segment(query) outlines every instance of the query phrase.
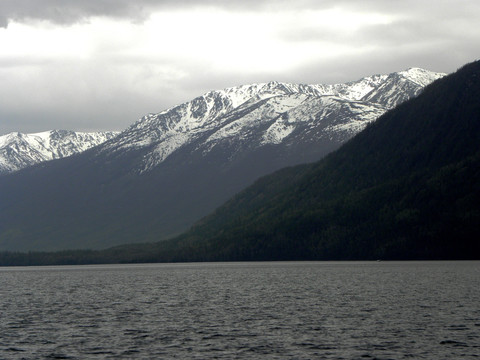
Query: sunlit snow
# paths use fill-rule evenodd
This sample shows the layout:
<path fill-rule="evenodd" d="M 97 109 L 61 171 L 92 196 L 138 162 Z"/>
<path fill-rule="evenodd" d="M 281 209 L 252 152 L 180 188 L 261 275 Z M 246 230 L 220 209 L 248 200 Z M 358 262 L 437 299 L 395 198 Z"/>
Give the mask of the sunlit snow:
<path fill-rule="evenodd" d="M 445 75 L 417 68 L 407 70 L 386 75 L 373 75 L 350 83 L 329 85 L 319 84 L 312 85 L 272 82 L 247 85 L 211 91 L 190 101 L 154 114 L 148 114 L 130 126 L 112 141 L 107 142 L 99 148 L 100 153 L 114 153 L 139 149 L 145 149 L 137 172 L 143 172 L 152 169 L 187 144 L 195 143 L 195 149 L 205 155 L 222 142 L 229 146 L 243 146 L 246 142 L 251 149 L 269 144 L 281 144 L 294 136 L 297 141 L 312 141 L 319 137 L 344 141 L 357 133 L 388 110 L 420 92 L 424 86 Z M 0 171 L 10 170 L 35 162 L 67 156 L 105 141 L 106 137 L 84 133 L 73 133 L 63 138 L 53 131 L 26 135 L 16 133 L 0 136 Z M 7 147 L 11 158 L 5 156 Z"/>
<path fill-rule="evenodd" d="M 91 133 L 53 130 L 38 133 L 24 134 L 16 132 L 0 136 L 0 173 L 13 171 L 42 162 L 65 157 L 84 151 L 90 148 L 101 144 L 119 134 L 115 132 L 99 132 Z"/>
<path fill-rule="evenodd" d="M 358 133 L 369 123 L 397 104 L 406 100 L 412 93 L 416 94 L 427 84 L 444 75 L 427 71 L 422 69 L 413 68 L 402 72 L 385 75 L 373 75 L 351 83 L 329 85 L 317 84 L 312 85 L 272 82 L 238 86 L 216 91 L 211 91 L 188 102 L 171 108 L 156 114 L 149 114 L 120 135 L 118 141 L 104 151 L 117 151 L 130 148 L 151 147 L 144 156 L 143 164 L 138 171 L 147 171 L 162 162 L 178 149 L 197 140 L 203 134 L 209 134 L 196 148 L 205 154 L 222 142 L 239 143 L 249 141 L 258 142 L 249 146 L 263 146 L 267 144 L 280 144 L 292 135 L 296 130 L 306 132 L 301 136 L 302 140 L 312 136 L 322 136 L 346 139 Z M 319 129 L 312 132 L 313 127 Z"/>

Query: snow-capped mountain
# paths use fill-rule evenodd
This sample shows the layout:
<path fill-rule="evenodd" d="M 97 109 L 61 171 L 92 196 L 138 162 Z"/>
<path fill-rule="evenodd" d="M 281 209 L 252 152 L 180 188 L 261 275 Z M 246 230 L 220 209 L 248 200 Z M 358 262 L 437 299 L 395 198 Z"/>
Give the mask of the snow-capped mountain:
<path fill-rule="evenodd" d="M 41 162 L 70 156 L 98 145 L 116 136 L 119 132 L 95 132 L 89 133 L 68 131 L 64 130 L 53 130 L 38 133 L 26 134 L 15 132 L 0 136 L 0 174 L 15 171 Z"/>
<path fill-rule="evenodd" d="M 384 75 L 375 75 L 344 84 L 326 85 L 310 85 L 273 82 L 246 85 L 209 92 L 191 101 L 158 113 L 145 116 L 126 130 L 115 141 L 107 143 L 102 151 L 110 154 L 141 149 L 145 150 L 141 161 L 134 167 L 136 172 L 149 171 L 185 145 L 198 142 L 194 150 L 206 155 L 216 147 L 230 147 L 231 157 L 247 148 L 251 150 L 270 145 L 283 145 L 293 146 L 321 141 L 341 144 L 363 129 L 367 124 L 398 104 L 416 95 L 428 84 L 444 75 L 417 68 L 412 68 L 405 71 Z M 85 133 L 61 130 L 55 130 L 32 134 L 12 133 L 0 137 L 0 174 L 15 171 L 45 161 L 66 157 L 106 142 L 116 136 L 117 132 Z M 305 161 L 314 160 L 319 154 L 317 150 L 313 158 L 306 156 Z M 324 145 L 328 152 L 332 147 Z"/>
<path fill-rule="evenodd" d="M 318 160 L 341 145 L 391 108 L 402 102 L 419 94 L 426 85 L 444 75 L 420 69 L 409 70 L 385 75 L 376 75 L 345 84 L 327 85 L 308 85 L 273 82 L 240 86 L 209 92 L 190 101 L 155 114 L 146 115 L 121 133 L 88 151 L 57 161 L 52 161 L 14 173 L 10 176 L 0 176 L 0 250 L 47 250 L 103 248 L 124 243 L 156 241 L 176 235 L 185 230 L 260 177 L 284 167 Z"/>
<path fill-rule="evenodd" d="M 150 170 L 158 165 L 176 151 L 189 144 L 197 143 L 193 150 L 206 155 L 219 145 L 230 148 L 231 155 L 247 148 L 252 150 L 271 145 L 297 146 L 301 144 L 324 142 L 338 145 L 349 139 L 385 112 L 402 102 L 419 94 L 424 87 L 433 81 L 445 75 L 417 68 L 386 75 L 375 75 L 350 83 L 330 85 L 308 85 L 273 82 L 240 86 L 209 92 L 191 101 L 158 113 L 145 116 L 122 133 L 114 142 L 110 142 L 103 148 L 104 152 L 112 154 L 117 152 L 144 149 L 142 159 L 137 165 L 136 171 L 142 172 Z M 307 156 L 305 160 L 312 160 Z"/>

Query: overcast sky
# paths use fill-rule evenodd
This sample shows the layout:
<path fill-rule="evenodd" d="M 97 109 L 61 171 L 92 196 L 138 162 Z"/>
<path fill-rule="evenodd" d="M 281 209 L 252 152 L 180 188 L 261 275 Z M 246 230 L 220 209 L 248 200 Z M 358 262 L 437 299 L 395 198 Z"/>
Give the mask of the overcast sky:
<path fill-rule="evenodd" d="M 414 66 L 448 73 L 480 57 L 480 0 L 279 0 L 212 0 L 208 1 L 176 0 L 0 0 L 0 135 L 13 131 L 36 132 L 53 129 L 66 129 L 79 131 L 122 130 L 147 113 L 158 112 L 212 90 L 244 84 L 274 80 L 301 83 L 337 83 L 355 80 L 368 75 L 398 71 Z"/>

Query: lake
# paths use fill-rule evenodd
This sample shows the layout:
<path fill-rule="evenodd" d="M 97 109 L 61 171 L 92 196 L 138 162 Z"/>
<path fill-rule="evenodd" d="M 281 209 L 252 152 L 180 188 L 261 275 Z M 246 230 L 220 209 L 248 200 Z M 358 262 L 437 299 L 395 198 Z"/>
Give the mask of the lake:
<path fill-rule="evenodd" d="M 0 359 L 14 359 L 270 359 L 477 359 L 480 355 L 480 261 L 464 262 L 292 262 L 161 264 L 0 268 Z"/>

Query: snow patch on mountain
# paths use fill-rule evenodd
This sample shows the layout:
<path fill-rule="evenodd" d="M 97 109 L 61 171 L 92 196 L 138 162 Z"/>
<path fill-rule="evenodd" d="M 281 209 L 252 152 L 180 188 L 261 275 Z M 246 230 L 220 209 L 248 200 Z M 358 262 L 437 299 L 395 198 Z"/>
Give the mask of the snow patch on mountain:
<path fill-rule="evenodd" d="M 292 95 L 280 95 L 268 97 L 261 103 L 253 103 L 258 106 L 253 106 L 249 109 L 240 108 L 238 111 L 234 111 L 225 119 L 227 124 L 222 127 L 209 137 L 205 142 L 208 144 L 222 139 L 240 136 L 253 127 L 260 125 L 261 123 L 265 123 L 298 106 L 308 98 L 308 96 L 304 94 L 294 94 Z M 228 120 L 233 119 L 233 121 Z"/>
<path fill-rule="evenodd" d="M 188 142 L 190 138 L 187 134 L 183 133 L 179 133 L 171 132 L 169 136 L 165 136 L 164 141 L 160 142 L 153 150 L 145 159 L 145 165 L 143 170 L 142 168 L 142 172 L 150 169 L 157 164 L 162 162 L 172 153 L 183 145 Z"/>
<path fill-rule="evenodd" d="M 388 77 L 388 75 L 373 75 L 354 82 L 350 82 L 345 84 L 337 84 L 333 86 L 333 91 L 326 95 L 334 95 L 344 99 L 353 101 L 362 100 L 366 95 L 370 93 L 381 85 Z"/>
<path fill-rule="evenodd" d="M 289 124 L 287 118 L 287 121 L 277 121 L 272 124 L 267 130 L 263 136 L 262 139 L 261 145 L 270 144 L 279 144 L 288 136 L 295 130 L 295 126 L 293 124 Z"/>

